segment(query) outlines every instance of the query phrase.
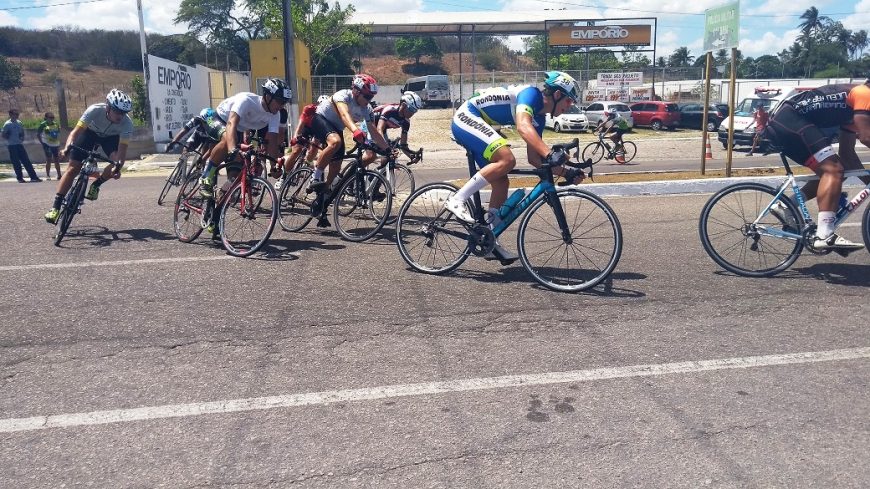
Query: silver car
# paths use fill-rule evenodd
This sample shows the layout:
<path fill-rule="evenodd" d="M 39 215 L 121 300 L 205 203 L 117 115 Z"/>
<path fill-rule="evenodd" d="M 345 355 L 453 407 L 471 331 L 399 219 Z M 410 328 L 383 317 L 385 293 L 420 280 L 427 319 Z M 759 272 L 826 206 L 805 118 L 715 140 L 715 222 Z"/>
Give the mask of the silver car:
<path fill-rule="evenodd" d="M 627 122 L 630 129 L 634 126 L 634 121 L 629 106 L 623 102 L 613 101 L 597 101 L 589 104 L 585 110 L 585 114 L 591 127 L 595 127 L 599 122 L 606 119 L 605 113 L 614 112 L 619 113 Z"/>
<path fill-rule="evenodd" d="M 555 132 L 572 131 L 586 131 L 589 127 L 589 123 L 587 118 L 577 106 L 571 106 L 562 114 L 554 118 L 550 113 L 546 113 L 545 127 L 554 130 Z"/>

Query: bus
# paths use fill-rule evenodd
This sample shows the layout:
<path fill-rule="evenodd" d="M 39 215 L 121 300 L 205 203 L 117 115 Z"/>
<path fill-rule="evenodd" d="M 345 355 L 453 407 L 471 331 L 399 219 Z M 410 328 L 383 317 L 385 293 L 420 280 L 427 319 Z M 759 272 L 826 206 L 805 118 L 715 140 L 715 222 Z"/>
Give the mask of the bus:
<path fill-rule="evenodd" d="M 427 75 L 408 79 L 402 89 L 402 94 L 406 91 L 412 91 L 416 93 L 421 97 L 424 107 L 442 107 L 446 108 L 451 106 L 449 83 L 448 75 Z"/>

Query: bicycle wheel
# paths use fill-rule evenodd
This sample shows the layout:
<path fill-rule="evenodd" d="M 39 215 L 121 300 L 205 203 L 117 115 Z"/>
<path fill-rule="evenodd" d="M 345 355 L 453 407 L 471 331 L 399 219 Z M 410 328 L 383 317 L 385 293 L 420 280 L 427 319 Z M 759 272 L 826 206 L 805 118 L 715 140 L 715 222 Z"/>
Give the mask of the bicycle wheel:
<path fill-rule="evenodd" d="M 537 282 L 552 290 L 570 292 L 585 290 L 594 287 L 607 278 L 614 269 L 620 259 L 623 243 L 621 225 L 615 213 L 606 202 L 594 194 L 578 189 L 558 190 L 554 196 L 545 195 L 533 203 L 522 219 L 518 231 L 518 250 L 523 266 Z M 558 209 L 550 198 L 557 199 L 566 220 L 566 230 L 561 229 L 557 219 Z"/>
<path fill-rule="evenodd" d="M 278 200 L 274 188 L 263 177 L 248 177 L 248 195 L 243 195 L 241 179 L 231 188 L 221 208 L 219 227 L 223 244 L 226 249 L 231 255 L 239 257 L 247 257 L 259 250 L 268 240 L 278 219 Z M 259 191 L 259 196 L 253 194 Z"/>
<path fill-rule="evenodd" d="M 715 262 L 725 269 L 738 275 L 750 277 L 763 277 L 772 276 L 790 267 L 798 258 L 802 250 L 803 240 L 776 236 L 766 233 L 767 229 L 788 230 L 798 234 L 803 227 L 803 220 L 795 204 L 788 197 L 779 200 L 787 208 L 776 212 L 772 211 L 758 219 L 764 209 L 775 197 L 778 190 L 759 183 L 739 183 L 725 188 L 712 196 L 702 210 L 699 221 L 699 234 L 704 249 Z M 758 218 L 757 224 L 752 223 Z"/>
<path fill-rule="evenodd" d="M 865 249 L 870 253 L 870 204 L 865 209 L 862 219 L 862 232 L 863 240 L 865 244 Z"/>
<path fill-rule="evenodd" d="M 175 233 L 179 240 L 186 243 L 192 242 L 203 232 L 202 215 L 206 205 L 207 200 L 200 195 L 200 172 L 191 172 L 181 186 L 178 194 L 176 198 L 173 219 L 173 225 Z"/>
<path fill-rule="evenodd" d="M 630 162 L 636 155 L 637 149 L 636 144 L 630 141 L 623 141 L 624 158 L 626 163 Z"/>
<path fill-rule="evenodd" d="M 78 212 L 79 207 L 84 195 L 87 184 L 87 177 L 80 174 L 76 179 L 73 185 L 68 192 L 62 204 L 56 226 L 56 233 L 54 239 L 55 246 L 59 246 L 60 243 L 65 236 L 74 217 Z"/>
<path fill-rule="evenodd" d="M 172 186 L 180 185 L 184 170 L 187 164 L 188 154 L 180 156 L 179 160 L 168 177 L 161 191 L 157 201 L 158 205 L 162 205 Z"/>
<path fill-rule="evenodd" d="M 396 228 L 396 240 L 401 256 L 410 267 L 417 271 L 429 274 L 444 274 L 456 269 L 467 259 L 471 252 L 467 229 L 449 211 L 444 210 L 444 202 L 459 189 L 455 185 L 444 183 L 436 183 L 423 186 L 412 194 L 404 204 L 399 213 Z"/>
<path fill-rule="evenodd" d="M 306 189 L 312 173 L 310 168 L 302 167 L 289 174 L 285 179 L 280 190 L 279 221 L 280 225 L 285 231 L 292 232 L 303 230 L 312 219 L 311 212 L 311 205 L 316 197 L 316 193 L 307 193 Z"/>
<path fill-rule="evenodd" d="M 392 192 L 386 178 L 378 172 L 369 170 L 362 173 L 359 172 L 339 189 L 338 195 L 333 204 L 333 216 L 335 227 L 345 239 L 356 242 L 363 241 L 372 237 L 383 227 L 390 211 L 392 199 Z"/>
<path fill-rule="evenodd" d="M 400 209 L 404 203 L 416 189 L 414 177 L 412 171 L 407 166 L 400 164 L 396 164 L 392 172 L 386 166 L 382 171 L 384 175 L 387 179 L 392 189 L 392 205 L 390 211 L 390 217 L 386 220 L 386 225 L 392 225 L 397 220 Z"/>
<path fill-rule="evenodd" d="M 606 152 L 606 150 L 603 145 L 599 142 L 594 142 L 589 144 L 583 149 L 581 157 L 583 161 L 590 160 L 593 164 L 598 162 L 602 159 Z"/>

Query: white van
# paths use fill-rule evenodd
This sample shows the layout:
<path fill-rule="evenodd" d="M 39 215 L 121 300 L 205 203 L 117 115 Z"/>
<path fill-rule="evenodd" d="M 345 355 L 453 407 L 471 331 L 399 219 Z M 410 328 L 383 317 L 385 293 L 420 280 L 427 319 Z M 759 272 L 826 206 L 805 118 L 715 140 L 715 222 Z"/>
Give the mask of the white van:
<path fill-rule="evenodd" d="M 451 106 L 450 95 L 449 79 L 447 75 L 427 75 L 408 79 L 400 92 L 411 91 L 416 93 L 421 97 L 424 107 L 433 107 L 437 106 L 446 108 Z"/>
<path fill-rule="evenodd" d="M 727 148 L 728 130 L 731 116 L 734 116 L 734 134 L 733 139 L 734 145 L 751 145 L 755 135 L 754 114 L 756 109 L 760 106 L 764 106 L 768 113 L 773 111 L 781 101 L 797 93 L 808 90 L 815 87 L 793 87 L 783 88 L 768 86 L 761 86 L 756 88 L 753 95 L 744 99 L 734 108 L 734 112 L 724 119 L 718 127 L 718 139 L 723 148 Z"/>

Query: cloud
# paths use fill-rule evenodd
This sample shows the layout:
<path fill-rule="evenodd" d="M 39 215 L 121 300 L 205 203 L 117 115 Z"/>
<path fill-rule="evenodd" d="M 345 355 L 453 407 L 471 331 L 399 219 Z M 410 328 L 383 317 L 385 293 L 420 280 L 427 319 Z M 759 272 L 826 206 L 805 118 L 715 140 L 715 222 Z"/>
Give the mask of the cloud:
<path fill-rule="evenodd" d="M 866 29 L 870 29 L 870 8 L 870 0 L 861 0 L 855 4 L 854 11 L 855 13 L 848 16 L 842 19 L 843 26 L 849 29 L 855 30 Z"/>
<path fill-rule="evenodd" d="M 799 33 L 799 29 L 792 29 L 781 33 L 765 32 L 759 37 L 752 39 L 747 38 L 748 31 L 741 28 L 740 37 L 739 48 L 744 56 L 758 57 L 762 55 L 775 55 L 793 44 Z"/>
<path fill-rule="evenodd" d="M 357 12 L 366 13 L 384 13 L 407 12 L 418 12 L 423 10 L 423 0 L 400 1 L 390 0 L 357 0 L 350 2 L 341 2 L 342 8 L 346 7 L 349 3 L 353 5 Z M 455 2 L 458 4 L 462 2 Z"/>
<path fill-rule="evenodd" d="M 27 27 L 35 29 L 50 29 L 54 27 L 68 26 L 87 29 L 124 30 L 139 31 L 138 15 L 132 0 L 107 0 L 83 4 L 46 7 L 41 16 L 35 16 L 29 20 Z M 145 28 L 148 33 L 171 34 L 187 32 L 187 26 L 172 24 L 179 4 L 171 3 L 143 2 Z"/>
<path fill-rule="evenodd" d="M 17 27 L 21 25 L 18 19 L 10 13 L 6 11 L 0 11 L 0 26 L 10 26 Z"/>

